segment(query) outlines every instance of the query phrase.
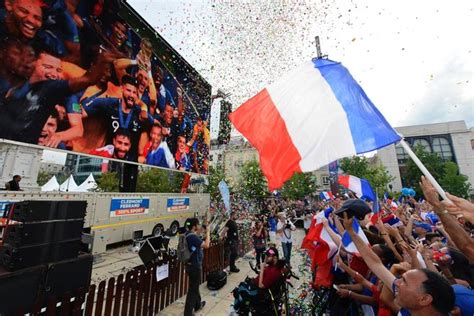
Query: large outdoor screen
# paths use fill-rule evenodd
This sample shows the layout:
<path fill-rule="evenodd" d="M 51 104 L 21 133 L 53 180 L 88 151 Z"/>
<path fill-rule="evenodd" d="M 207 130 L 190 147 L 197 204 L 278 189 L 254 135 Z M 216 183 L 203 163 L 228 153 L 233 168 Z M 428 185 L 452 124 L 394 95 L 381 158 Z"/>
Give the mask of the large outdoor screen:
<path fill-rule="evenodd" d="M 210 147 L 209 118 L 211 98 L 211 88 L 188 63 L 127 4 L 119 1 L 87 0 L 0 0 L 0 138 L 9 140 L 115 159 L 204 174 L 208 172 L 208 155 Z"/>

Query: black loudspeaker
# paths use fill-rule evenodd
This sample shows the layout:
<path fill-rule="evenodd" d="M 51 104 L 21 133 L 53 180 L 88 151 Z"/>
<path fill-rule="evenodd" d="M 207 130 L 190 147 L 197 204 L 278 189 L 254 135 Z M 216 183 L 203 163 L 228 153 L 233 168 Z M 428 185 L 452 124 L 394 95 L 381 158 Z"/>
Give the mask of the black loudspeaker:
<path fill-rule="evenodd" d="M 24 308 L 24 312 L 28 312 L 36 302 L 40 294 L 45 275 L 46 268 L 44 265 L 35 267 L 15 272 L 5 273 L 0 272 L 0 314 L 8 315 L 16 311 L 20 308 Z"/>
<path fill-rule="evenodd" d="M 83 254 L 76 258 L 50 264 L 49 263 L 43 291 L 43 300 L 47 300 L 49 296 L 61 297 L 64 293 L 69 292 L 73 295 L 75 290 L 82 288 L 87 291 L 91 282 L 92 267 L 93 261 L 93 256 L 90 254 Z"/>
<path fill-rule="evenodd" d="M 0 249 L 0 265 L 3 265 L 8 270 L 13 271 L 46 263 L 76 258 L 82 246 L 81 239 L 75 239 L 73 240 L 69 240 L 53 243 L 49 243 L 31 246 L 21 247 L 16 247 L 6 244 Z"/>
<path fill-rule="evenodd" d="M 79 220 L 58 221 L 44 222 L 38 222 L 8 226 L 8 232 L 6 235 L 5 243 L 11 246 L 20 247 L 41 244 L 81 238 L 84 222 L 84 220 Z"/>
<path fill-rule="evenodd" d="M 158 237 L 154 237 L 148 238 L 144 244 L 143 244 L 138 253 L 143 263 L 146 265 L 154 261 L 158 257 L 159 253 L 163 248 L 163 237 L 159 236 Z"/>
<path fill-rule="evenodd" d="M 39 201 L 27 201 L 12 203 L 6 209 L 4 217 L 7 217 L 8 212 L 13 212 L 11 219 L 25 223 L 28 222 L 54 220 L 77 219 L 83 219 L 86 213 L 87 201 Z"/>

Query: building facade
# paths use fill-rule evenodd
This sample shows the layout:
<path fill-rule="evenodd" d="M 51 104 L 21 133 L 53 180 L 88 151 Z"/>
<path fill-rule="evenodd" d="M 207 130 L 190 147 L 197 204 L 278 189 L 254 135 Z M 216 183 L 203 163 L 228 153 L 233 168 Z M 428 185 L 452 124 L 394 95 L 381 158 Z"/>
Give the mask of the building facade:
<path fill-rule="evenodd" d="M 96 178 L 102 174 L 102 166 L 103 158 L 96 158 L 85 156 L 81 156 L 73 154 L 68 154 L 66 160 L 65 166 L 74 177 L 77 183 L 81 183 L 91 174 Z"/>
<path fill-rule="evenodd" d="M 412 148 L 416 146 L 421 145 L 428 152 L 436 153 L 445 161 L 453 161 L 458 165 L 460 173 L 466 175 L 469 179 L 470 183 L 474 184 L 474 128 L 468 129 L 464 121 L 452 121 L 448 122 L 422 125 L 399 127 L 395 129 L 402 135 Z M 400 191 L 402 187 L 406 185 L 404 175 L 406 168 L 406 163 L 409 158 L 407 154 L 401 145 L 397 144 L 386 147 L 378 151 L 377 156 L 381 164 L 385 166 L 390 174 L 395 178 L 391 183 L 393 191 Z"/>
<path fill-rule="evenodd" d="M 65 167 L 64 165 L 50 162 L 41 162 L 39 171 L 42 172 L 46 173 L 50 175 L 57 175 L 63 172 L 64 172 Z"/>

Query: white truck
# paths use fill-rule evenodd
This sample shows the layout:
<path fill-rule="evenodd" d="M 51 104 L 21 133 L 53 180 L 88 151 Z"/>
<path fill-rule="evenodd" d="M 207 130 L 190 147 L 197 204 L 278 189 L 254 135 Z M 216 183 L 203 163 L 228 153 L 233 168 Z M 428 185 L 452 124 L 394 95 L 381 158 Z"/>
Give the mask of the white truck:
<path fill-rule="evenodd" d="M 183 226 L 186 219 L 194 216 L 201 217 L 209 210 L 210 202 L 210 194 L 184 194 L 162 193 L 73 193 L 18 191 L 14 192 L 4 191 L 0 194 L 0 218 L 7 203 L 29 200 L 87 200 L 87 212 L 84 225 L 84 232 L 89 233 L 93 236 L 92 247 L 92 254 L 99 254 L 105 252 L 108 245 L 133 239 L 134 233 L 141 230 L 144 236 L 162 234 L 165 230 L 170 229 L 171 234 L 175 235 L 179 228 Z"/>

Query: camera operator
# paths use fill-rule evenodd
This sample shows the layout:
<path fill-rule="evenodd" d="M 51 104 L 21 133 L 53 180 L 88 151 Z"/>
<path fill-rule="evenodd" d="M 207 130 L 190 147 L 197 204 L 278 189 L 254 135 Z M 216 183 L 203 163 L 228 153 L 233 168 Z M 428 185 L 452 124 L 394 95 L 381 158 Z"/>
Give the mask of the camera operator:
<path fill-rule="evenodd" d="M 296 229 L 295 225 L 291 221 L 287 219 L 285 212 L 279 212 L 278 217 L 279 221 L 277 225 L 277 234 L 279 235 L 282 246 L 283 254 L 287 264 L 291 266 L 290 262 L 291 256 L 292 242 L 293 244 L 292 235 L 292 231 L 295 231 Z"/>

